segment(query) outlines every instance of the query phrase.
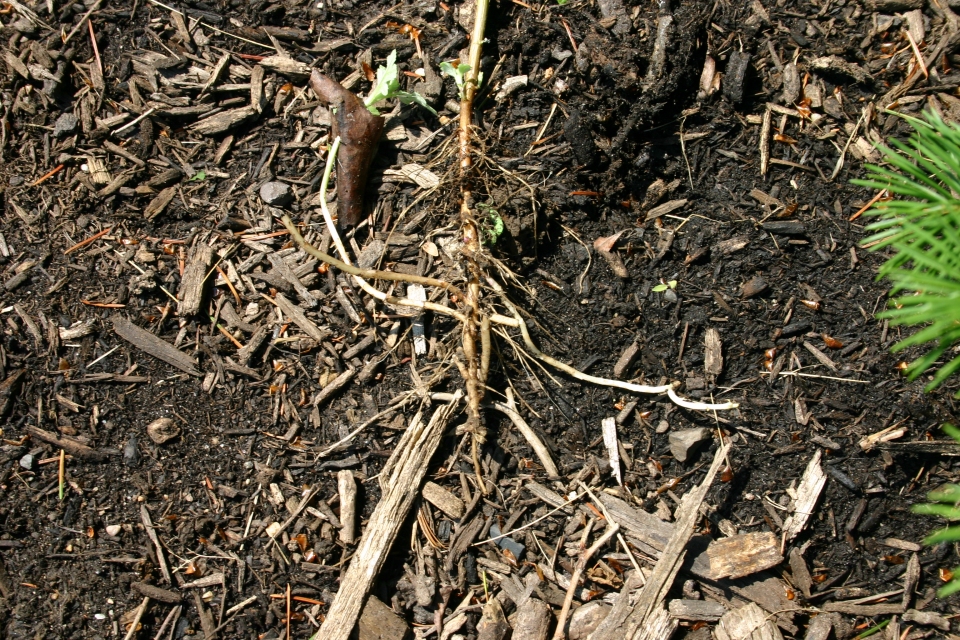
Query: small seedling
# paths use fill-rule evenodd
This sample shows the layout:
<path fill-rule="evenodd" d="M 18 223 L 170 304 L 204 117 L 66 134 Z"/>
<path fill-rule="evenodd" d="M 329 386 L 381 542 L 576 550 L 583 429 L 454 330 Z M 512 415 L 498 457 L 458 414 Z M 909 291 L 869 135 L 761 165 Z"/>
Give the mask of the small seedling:
<path fill-rule="evenodd" d="M 206 176 L 205 171 L 199 170 L 188 180 L 192 182 L 195 181 L 201 181 L 205 180 Z"/>
<path fill-rule="evenodd" d="M 467 75 L 471 68 L 470 64 L 461 63 L 441 62 L 440 69 L 443 74 L 452 77 L 458 89 L 459 95 L 462 101 L 464 95 L 465 88 L 467 81 Z M 482 83 L 484 73 L 480 72 L 477 76 L 476 86 L 479 87 Z"/>
<path fill-rule="evenodd" d="M 399 78 L 399 69 L 396 63 L 397 51 L 393 50 L 388 56 L 385 64 L 378 67 L 376 74 L 376 82 L 369 95 L 364 101 L 365 106 L 375 115 L 379 116 L 380 112 L 374 105 L 381 101 L 395 98 L 404 104 L 411 104 L 415 103 L 436 115 L 436 111 L 428 104 L 423 96 L 415 92 L 408 92 L 400 89 Z"/>
<path fill-rule="evenodd" d="M 652 289 L 653 292 L 663 292 L 669 289 L 671 290 L 675 290 L 677 285 L 677 280 L 670 280 L 670 281 L 654 286 Z"/>
<path fill-rule="evenodd" d="M 482 243 L 490 245 L 495 245 L 504 230 L 504 222 L 498 211 L 489 205 L 480 203 L 477 208 L 484 213 L 484 217 L 480 221 L 480 226 L 482 234 Z"/>

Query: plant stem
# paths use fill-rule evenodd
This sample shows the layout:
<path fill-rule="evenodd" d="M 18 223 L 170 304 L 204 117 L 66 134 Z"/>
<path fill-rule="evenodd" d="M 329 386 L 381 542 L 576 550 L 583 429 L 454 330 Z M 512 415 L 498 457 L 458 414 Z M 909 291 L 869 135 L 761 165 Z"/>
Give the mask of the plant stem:
<path fill-rule="evenodd" d="M 473 162 L 471 144 L 471 132 L 474 96 L 477 88 L 477 81 L 489 4 L 489 0 L 476 0 L 468 63 L 470 67 L 465 76 L 460 108 L 459 149 L 461 176 L 461 202 L 460 221 L 463 244 L 463 255 L 468 264 L 467 277 L 467 294 L 465 298 L 467 321 L 463 326 L 462 347 L 465 361 L 462 371 L 466 388 L 468 413 L 467 430 L 472 433 L 472 456 L 478 481 L 484 496 L 489 492 L 483 479 L 479 461 L 479 448 L 485 441 L 485 434 L 480 413 L 480 404 L 484 396 L 485 380 L 481 378 L 481 359 L 487 357 L 477 352 L 478 334 L 481 325 L 479 304 L 481 271 L 476 259 L 481 250 L 481 241 L 478 226 L 473 216 Z"/>

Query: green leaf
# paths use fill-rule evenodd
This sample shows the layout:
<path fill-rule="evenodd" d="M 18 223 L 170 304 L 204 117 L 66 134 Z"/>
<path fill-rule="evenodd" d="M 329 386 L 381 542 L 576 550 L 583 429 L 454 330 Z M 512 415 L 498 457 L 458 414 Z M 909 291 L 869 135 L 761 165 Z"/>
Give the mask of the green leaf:
<path fill-rule="evenodd" d="M 203 181 L 206 177 L 206 173 L 202 170 L 198 170 L 188 181 Z"/>
<path fill-rule="evenodd" d="M 665 284 L 661 284 L 654 286 L 651 290 L 651 291 L 656 292 L 662 292 L 667 290 L 669 285 Z"/>
<path fill-rule="evenodd" d="M 450 62 L 441 62 L 439 66 L 442 74 L 452 77 L 458 89 L 461 99 L 463 99 L 465 87 L 467 80 L 467 75 L 471 69 L 470 64 L 460 63 L 456 65 Z M 477 81 L 478 88 L 482 82 L 483 76 L 480 72 Z"/>
<path fill-rule="evenodd" d="M 435 115 L 435 110 L 430 107 L 423 96 L 415 92 L 408 92 L 400 89 L 399 68 L 396 62 L 397 53 L 394 49 L 388 56 L 384 65 L 378 67 L 374 86 L 364 102 L 369 111 L 375 115 L 380 115 L 379 111 L 374 105 L 382 100 L 399 99 L 401 103 L 406 104 L 415 103 L 425 108 Z"/>
<path fill-rule="evenodd" d="M 499 238 L 503 233 L 505 228 L 503 220 L 497 210 L 490 205 L 485 203 L 478 203 L 477 208 L 485 213 L 484 217 L 478 220 L 482 236 L 481 240 L 484 244 L 495 245 Z"/>
<path fill-rule="evenodd" d="M 955 593 L 960 590 L 960 578 L 955 578 L 947 584 L 939 589 L 937 593 L 938 597 L 945 598 Z M 960 575 L 960 566 L 952 571 L 956 575 Z"/>

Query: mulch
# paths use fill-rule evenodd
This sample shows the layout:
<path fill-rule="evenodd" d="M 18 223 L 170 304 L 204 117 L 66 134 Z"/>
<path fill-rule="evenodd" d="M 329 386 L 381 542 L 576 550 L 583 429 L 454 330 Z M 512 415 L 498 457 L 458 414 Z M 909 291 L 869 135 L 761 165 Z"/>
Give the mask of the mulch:
<path fill-rule="evenodd" d="M 495 3 L 489 17 L 472 123 L 477 153 L 470 187 L 484 245 L 477 260 L 462 251 L 457 89 L 438 63 L 468 56 L 472 3 L 286 2 L 107 0 L 69 3 L 0 1 L 4 64 L 0 68 L 0 255 L 3 334 L 0 344 L 0 625 L 2 637 L 131 638 L 335 638 L 616 638 L 943 637 L 956 629 L 957 600 L 934 597 L 958 561 L 955 546 L 922 544 L 937 523 L 909 511 L 928 491 L 958 478 L 957 452 L 938 427 L 956 419 L 955 380 L 928 394 L 900 371 L 920 351 L 889 352 L 910 330 L 876 320 L 889 288 L 873 276 L 885 256 L 862 246 L 868 205 L 885 196 L 849 184 L 881 156 L 875 146 L 910 129 L 895 113 L 933 112 L 960 123 L 960 22 L 947 4 L 936 0 L 848 0 L 626 3 L 621 0 Z M 371 299 L 352 277 L 301 248 L 281 221 L 288 214 L 309 245 L 334 253 L 320 187 L 338 114 L 307 85 L 315 69 L 362 97 L 390 52 L 396 51 L 404 87 L 423 95 L 437 115 L 413 105 L 380 104 L 385 127 L 365 186 L 341 169 L 327 196 L 334 214 L 348 191 L 364 196 L 358 223 L 338 230 L 357 264 L 401 276 L 372 283 L 382 291 L 458 310 L 465 302 L 449 292 L 402 281 L 412 275 L 461 285 L 480 270 L 483 313 L 508 323 L 495 324 L 480 430 L 463 410 L 463 324 L 447 314 Z M 630 389 L 672 384 L 690 402 L 738 404 L 735 410 L 702 411 Z M 505 300 L 513 300 L 538 350 L 594 378 L 574 377 L 531 350 Z"/>

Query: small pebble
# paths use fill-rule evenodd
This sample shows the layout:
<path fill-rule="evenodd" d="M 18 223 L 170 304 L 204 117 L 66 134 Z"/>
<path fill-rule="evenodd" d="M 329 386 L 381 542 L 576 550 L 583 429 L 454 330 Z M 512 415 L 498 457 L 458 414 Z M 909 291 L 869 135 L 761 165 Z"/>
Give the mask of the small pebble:
<path fill-rule="evenodd" d="M 292 201 L 292 194 L 290 186 L 285 183 L 272 181 L 263 184 L 260 189 L 260 196 L 263 202 L 267 205 L 281 207 L 288 204 Z"/>
<path fill-rule="evenodd" d="M 58 138 L 73 134 L 79 128 L 79 119 L 72 113 L 63 113 L 55 122 L 53 131 L 54 137 Z"/>
<path fill-rule="evenodd" d="M 521 560 L 525 551 L 525 546 L 508 537 L 503 537 L 495 541 L 498 546 L 503 550 L 507 550 L 511 552 L 513 556 L 517 561 Z M 497 525 L 493 524 L 490 528 L 490 533 L 491 537 L 495 537 L 501 535 L 501 531 Z"/>
<path fill-rule="evenodd" d="M 669 436 L 669 444 L 671 452 L 678 462 L 685 462 L 693 457 L 700 445 L 710 440 L 711 436 L 711 430 L 704 428 L 694 428 L 692 429 L 685 429 L 673 432 Z"/>
<path fill-rule="evenodd" d="M 11 26 L 13 29 L 22 34 L 28 36 L 36 34 L 38 30 L 37 25 L 27 18 L 23 17 L 13 22 Z"/>
<path fill-rule="evenodd" d="M 35 457 L 31 454 L 26 454 L 20 459 L 19 463 L 22 468 L 29 471 L 34 469 L 35 461 Z"/>
<path fill-rule="evenodd" d="M 141 456 L 138 447 L 137 439 L 135 434 L 131 434 L 129 439 L 125 445 L 123 451 L 123 461 L 126 466 L 131 467 L 138 467 L 141 461 Z"/>

